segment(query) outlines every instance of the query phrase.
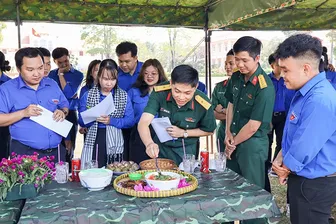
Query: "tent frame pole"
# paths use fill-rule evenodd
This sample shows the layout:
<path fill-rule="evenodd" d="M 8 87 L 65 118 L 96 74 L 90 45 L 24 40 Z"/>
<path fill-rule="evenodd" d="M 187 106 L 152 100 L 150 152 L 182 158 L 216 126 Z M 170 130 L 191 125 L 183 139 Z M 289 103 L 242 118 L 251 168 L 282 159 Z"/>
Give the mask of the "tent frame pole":
<path fill-rule="evenodd" d="M 18 29 L 18 47 L 20 50 L 21 46 L 21 32 L 20 28 L 21 24 L 20 13 L 19 4 L 20 6 L 20 0 L 16 0 L 16 11 L 17 15 L 16 20 L 16 25 Z"/>
<path fill-rule="evenodd" d="M 211 38 L 212 30 L 211 32 L 208 28 L 208 9 L 206 9 L 206 18 L 204 30 L 205 34 L 205 83 L 207 91 L 209 97 L 210 99 L 211 93 Z M 211 153 L 212 155 L 213 151 L 213 135 L 206 137 L 206 147 L 210 154 Z M 210 142 L 210 146 L 209 148 L 209 144 Z"/>

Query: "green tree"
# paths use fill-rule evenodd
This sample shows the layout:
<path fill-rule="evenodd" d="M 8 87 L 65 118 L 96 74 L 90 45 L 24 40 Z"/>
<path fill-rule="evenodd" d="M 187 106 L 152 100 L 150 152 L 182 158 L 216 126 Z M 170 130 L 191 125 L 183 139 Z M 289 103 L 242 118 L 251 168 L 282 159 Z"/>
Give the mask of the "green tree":
<path fill-rule="evenodd" d="M 177 29 L 173 28 L 174 29 L 168 29 L 169 46 L 169 48 L 171 56 L 171 70 L 175 67 L 176 63 L 176 45 L 177 31 L 178 33 Z"/>
<path fill-rule="evenodd" d="M 168 30 L 168 44 L 162 48 L 169 51 L 170 57 L 170 65 L 169 67 L 171 70 L 176 66 L 182 62 L 189 64 L 194 67 L 197 67 L 199 63 L 199 56 L 197 51 L 200 46 L 200 40 L 202 39 L 203 35 L 202 31 L 182 28 L 173 28 Z"/>
<path fill-rule="evenodd" d="M 334 48 L 334 44 L 336 40 L 336 31 L 334 30 L 332 30 L 326 34 L 326 37 L 330 40 L 331 44 L 331 54 L 329 58 L 330 59 L 329 63 L 332 64 L 333 64 L 333 55 L 336 54 L 336 49 Z"/>
<path fill-rule="evenodd" d="M 7 27 L 5 23 L 0 23 L 0 43 L 2 43 L 3 39 L 2 30 L 3 30 Z"/>
<path fill-rule="evenodd" d="M 70 59 L 71 63 L 74 67 L 78 66 L 78 61 L 79 61 L 78 57 L 73 54 L 70 54 Z"/>
<path fill-rule="evenodd" d="M 115 50 L 115 44 L 118 43 L 115 28 L 111 26 L 101 25 L 90 25 L 88 26 L 84 26 L 81 31 L 81 39 L 84 40 L 84 45 L 87 49 L 87 53 L 94 55 L 100 54 L 102 59 L 107 58 L 113 58 Z"/>
<path fill-rule="evenodd" d="M 273 53 L 274 53 L 278 46 L 283 40 L 282 38 L 276 37 L 277 38 L 273 38 L 269 41 L 263 41 L 263 46 L 261 54 L 260 63 L 262 67 L 267 73 L 270 72 L 271 72 L 271 68 L 268 62 L 268 57 Z"/>

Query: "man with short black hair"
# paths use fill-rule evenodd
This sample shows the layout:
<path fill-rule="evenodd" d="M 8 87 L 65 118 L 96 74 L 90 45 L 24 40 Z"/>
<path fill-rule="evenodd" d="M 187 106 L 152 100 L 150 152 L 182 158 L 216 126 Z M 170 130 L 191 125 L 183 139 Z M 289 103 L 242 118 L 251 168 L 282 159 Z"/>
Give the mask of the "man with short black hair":
<path fill-rule="evenodd" d="M 79 100 L 78 95 L 78 90 L 82 82 L 84 77 L 83 73 L 73 68 L 70 62 L 70 57 L 69 52 L 66 48 L 58 47 L 52 51 L 52 56 L 56 65 L 59 67 L 53 70 L 49 73 L 49 77 L 57 82 L 62 91 L 69 102 L 69 112 L 67 115 L 66 119 L 72 123 L 74 123 L 67 137 L 63 139 L 63 143 L 66 148 L 68 152 L 66 159 L 66 161 L 70 163 L 73 155 L 73 151 L 75 148 L 76 138 L 78 126 L 78 121 L 77 112 Z"/>
<path fill-rule="evenodd" d="M 233 74 L 227 85 L 225 96 L 229 101 L 227 109 L 226 126 L 226 136 L 225 140 L 226 148 L 225 152 L 228 158 L 227 166 L 253 183 L 263 188 L 265 188 L 265 183 L 269 182 L 265 166 L 268 153 L 268 138 L 267 133 L 269 133 L 275 96 L 274 89 L 272 82 L 259 64 L 261 47 L 261 43 L 258 39 L 248 36 L 244 36 L 236 41 L 233 47 L 236 65 L 239 70 Z M 265 190 L 270 191 L 269 183 Z"/>
<path fill-rule="evenodd" d="M 296 91 L 290 107 L 286 122 L 283 136 L 282 149 L 273 163 L 272 169 L 279 175 L 280 184 L 286 184 L 288 181 L 288 189 L 290 204 L 290 219 L 292 224 L 327 224 L 331 211 L 331 207 L 336 201 L 336 159 L 335 155 L 336 141 L 336 92 L 332 86 L 326 78 L 325 72 L 319 72 L 319 65 L 322 53 L 322 46 L 320 40 L 309 35 L 305 34 L 298 34 L 288 38 L 282 43 L 278 47 L 275 53 L 287 88 Z"/>
<path fill-rule="evenodd" d="M 216 123 L 212 106 L 208 97 L 203 93 L 197 89 L 198 83 L 198 71 L 187 65 L 180 65 L 173 69 L 171 76 L 171 81 L 155 87 L 151 95 L 138 124 L 138 130 L 141 138 L 146 148 L 146 152 L 150 158 L 154 158 L 158 157 L 171 159 L 178 165 L 182 162 L 183 158 L 184 150 L 182 146 L 182 139 L 184 139 L 185 145 L 185 150 L 187 154 L 194 154 L 196 157 L 197 147 L 197 142 L 201 136 L 205 136 L 212 135 L 216 127 Z M 167 129 L 168 134 L 177 140 L 172 140 L 162 143 L 158 141 L 157 137 L 153 140 L 150 133 L 149 126 L 157 113 L 159 117 L 168 117 L 173 125 Z"/>
<path fill-rule="evenodd" d="M 15 53 L 15 60 L 17 69 L 20 76 L 5 83 L 0 88 L 0 126 L 10 126 L 10 132 L 12 140 L 10 147 L 12 153 L 32 155 L 36 151 L 41 155 L 55 156 L 57 159 L 57 147 L 61 141 L 62 137 L 58 134 L 29 119 L 31 116 L 39 116 L 42 110 L 37 106 L 39 105 L 53 112 L 54 120 L 61 121 L 65 119 L 65 115 L 68 111 L 69 104 L 64 95 L 57 85 L 53 80 L 43 78 L 44 69 L 42 52 L 35 48 L 22 48 Z"/>
<path fill-rule="evenodd" d="M 135 82 L 140 72 L 143 63 L 138 61 L 138 55 L 137 57 L 138 50 L 136 44 L 126 41 L 121 43 L 116 47 L 116 52 L 118 59 L 119 68 L 118 69 L 118 83 L 119 87 L 126 91 L 128 91 L 132 86 Z"/>
<path fill-rule="evenodd" d="M 46 77 L 48 76 L 51 69 L 51 61 L 50 59 L 51 55 L 49 50 L 45 48 L 41 47 L 38 47 L 40 48 L 36 48 L 43 54 L 44 62 L 44 76 Z"/>
<path fill-rule="evenodd" d="M 116 55 L 117 53 L 119 67 L 118 68 L 118 86 L 122 89 L 128 92 L 137 79 L 140 73 L 143 63 L 138 61 L 138 55 L 137 57 L 138 49 L 136 45 L 137 44 L 127 41 L 120 43 L 116 48 Z M 129 151 L 130 146 L 129 143 L 130 139 L 130 135 L 132 128 L 124 129 L 123 128 L 124 146 L 123 159 L 127 161 L 129 160 Z"/>
<path fill-rule="evenodd" d="M 271 54 L 268 59 L 269 63 L 272 68 L 272 72 L 268 75 L 271 79 L 275 89 L 275 102 L 273 111 L 272 122 L 272 129 L 269 135 L 269 148 L 267 164 L 267 168 L 271 168 L 272 157 L 276 158 L 277 155 L 281 149 L 281 145 L 284 127 L 286 118 L 290 103 L 295 91 L 287 89 L 285 85 L 283 77 L 281 77 L 281 73 L 280 68 L 274 54 Z M 272 150 L 273 138 L 275 132 L 276 138 L 276 146 L 275 148 L 274 157 L 272 155 Z M 273 170 L 270 174 L 274 174 Z"/>

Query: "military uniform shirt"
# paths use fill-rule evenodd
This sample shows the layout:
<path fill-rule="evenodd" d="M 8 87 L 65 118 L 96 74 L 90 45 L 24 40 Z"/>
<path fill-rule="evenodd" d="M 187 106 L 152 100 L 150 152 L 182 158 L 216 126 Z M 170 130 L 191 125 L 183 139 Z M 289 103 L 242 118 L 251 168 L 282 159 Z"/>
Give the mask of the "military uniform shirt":
<path fill-rule="evenodd" d="M 161 91 L 154 90 L 150 95 L 148 103 L 143 111 L 154 115 L 158 114 L 158 117 L 169 117 L 172 124 L 180 128 L 185 129 L 193 129 L 198 128 L 206 132 L 212 132 L 216 129 L 216 124 L 213 109 L 211 105 L 210 101 L 206 95 L 197 89 L 193 98 L 185 105 L 180 108 L 177 105 L 172 95 L 171 90 L 169 86 L 169 89 Z M 182 143 L 181 138 L 178 139 L 173 141 L 173 140 L 163 143 L 165 146 L 176 147 L 182 147 Z M 185 139 L 185 145 L 195 144 L 200 137 L 189 137 Z M 204 101 L 204 105 L 208 105 L 207 109 L 199 103 L 195 98 L 201 97 Z M 164 84 L 167 86 L 168 84 Z"/>
<path fill-rule="evenodd" d="M 233 105 L 233 117 L 230 129 L 233 136 L 237 135 L 242 128 L 247 124 L 249 120 L 254 120 L 262 122 L 261 125 L 257 131 L 253 136 L 256 137 L 260 137 L 265 135 L 269 132 L 270 128 L 270 123 L 272 119 L 272 116 L 275 98 L 275 92 L 274 87 L 271 80 L 268 76 L 259 65 L 256 71 L 249 79 L 245 84 L 244 75 L 239 72 L 240 71 L 234 73 L 228 84 L 225 96 Z"/>
<path fill-rule="evenodd" d="M 216 110 L 214 109 L 218 106 L 217 105 L 221 104 L 223 108 L 227 108 L 228 102 L 228 101 L 225 96 L 225 92 L 227 88 L 228 80 L 224 80 L 224 81 L 217 83 L 217 84 L 214 89 L 212 94 L 212 98 L 211 98 L 213 109 Z M 224 125 L 225 128 L 225 121 L 220 121 L 221 125 Z"/>

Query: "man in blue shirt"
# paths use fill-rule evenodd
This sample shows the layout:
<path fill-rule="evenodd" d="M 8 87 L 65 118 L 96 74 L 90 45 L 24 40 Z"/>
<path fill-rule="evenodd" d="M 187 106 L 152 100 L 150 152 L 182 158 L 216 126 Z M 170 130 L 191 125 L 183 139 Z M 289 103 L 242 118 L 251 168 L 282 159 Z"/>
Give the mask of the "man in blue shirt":
<path fill-rule="evenodd" d="M 290 102 L 292 96 L 294 95 L 290 93 L 295 91 L 291 90 L 288 90 L 285 85 L 283 77 L 281 77 L 281 72 L 277 62 L 275 59 L 274 54 L 271 54 L 268 59 L 269 64 L 272 68 L 272 72 L 269 75 L 272 81 L 273 85 L 275 89 L 275 101 L 272 118 L 272 131 L 268 134 L 269 140 L 269 148 L 267 164 L 267 169 L 271 168 L 272 157 L 275 158 L 281 149 L 281 144 L 283 135 L 283 131 L 285 123 L 287 112 L 289 108 Z M 272 148 L 274 132 L 276 136 L 276 146 L 274 156 L 272 156 Z"/>
<path fill-rule="evenodd" d="M 273 163 L 272 169 L 278 174 L 280 183 L 285 185 L 288 176 L 288 190 L 290 202 L 290 217 L 291 223 L 298 224 L 322 224 L 327 223 L 331 212 L 331 207 L 336 201 L 336 158 L 335 154 L 336 142 L 336 92 L 327 79 L 324 72 L 319 73 L 319 64 L 322 52 L 322 47 L 321 43 L 318 39 L 306 34 L 299 34 L 290 37 L 280 44 L 276 52 L 276 56 L 287 88 L 297 90 L 292 101 L 286 121 L 282 144 L 282 149 Z"/>
<path fill-rule="evenodd" d="M 49 50 L 43 47 L 39 47 L 38 50 L 41 50 L 39 51 L 43 54 L 44 64 L 44 76 L 47 77 L 48 77 L 49 74 L 51 69 L 51 54 Z"/>
<path fill-rule="evenodd" d="M 133 84 L 134 84 L 138 77 L 143 64 L 143 63 L 138 61 L 138 57 L 137 54 L 138 50 L 136 44 L 131 42 L 126 41 L 120 43 L 116 48 L 116 55 L 117 53 L 119 67 L 118 68 L 118 86 L 127 92 L 131 89 Z M 124 150 L 123 159 L 127 161 L 129 160 L 129 142 L 130 138 L 131 128 L 127 128 L 122 130 L 124 139 Z"/>
<path fill-rule="evenodd" d="M 0 140 L 1 138 L 0 145 L 0 160 L 3 158 L 8 158 L 9 154 L 9 147 L 10 139 L 9 128 L 7 127 L 0 127 Z M 11 70 L 11 66 L 9 66 L 9 61 L 5 60 L 5 56 L 0 50 L 0 86 L 4 83 L 10 80 L 10 78 L 3 72 L 9 71 Z"/>
<path fill-rule="evenodd" d="M 75 149 L 75 145 L 78 126 L 78 121 L 77 112 L 79 100 L 78 95 L 78 89 L 79 89 L 84 77 L 83 73 L 73 68 L 69 60 L 69 51 L 65 48 L 60 47 L 52 50 L 52 56 L 54 61 L 58 68 L 53 70 L 49 73 L 49 78 L 55 80 L 63 92 L 69 103 L 69 113 L 66 118 L 69 121 L 73 124 L 68 136 L 64 139 L 63 143 L 67 150 L 67 154 L 66 161 L 70 163 L 73 155 L 73 150 Z"/>
<path fill-rule="evenodd" d="M 57 147 L 61 141 L 61 136 L 54 132 L 33 121 L 29 118 L 33 116 L 39 116 L 42 110 L 37 106 L 39 105 L 53 112 L 54 120 L 59 121 L 64 120 L 67 113 L 69 105 L 64 95 L 53 80 L 43 78 L 44 69 L 43 56 L 41 52 L 35 48 L 23 48 L 15 53 L 15 60 L 17 69 L 20 74 L 19 77 L 6 82 L 0 88 L 0 126 L 10 126 L 10 133 L 12 137 L 11 147 L 11 151 L 20 154 L 32 154 L 36 151 L 41 155 L 54 155 L 57 159 Z"/>
<path fill-rule="evenodd" d="M 138 57 L 137 54 L 138 50 L 136 44 L 126 41 L 121 43 L 116 47 L 116 55 L 117 53 L 119 67 L 118 68 L 118 85 L 119 87 L 127 92 L 132 86 L 135 82 L 136 81 L 142 67 L 143 63 L 138 61 Z"/>
<path fill-rule="evenodd" d="M 203 82 L 199 81 L 197 89 L 201 91 L 206 95 L 207 95 L 207 91 L 206 86 Z"/>

